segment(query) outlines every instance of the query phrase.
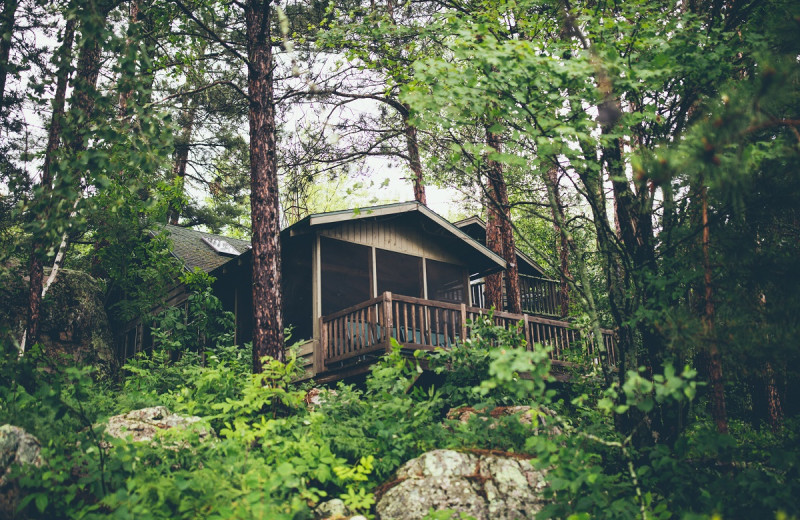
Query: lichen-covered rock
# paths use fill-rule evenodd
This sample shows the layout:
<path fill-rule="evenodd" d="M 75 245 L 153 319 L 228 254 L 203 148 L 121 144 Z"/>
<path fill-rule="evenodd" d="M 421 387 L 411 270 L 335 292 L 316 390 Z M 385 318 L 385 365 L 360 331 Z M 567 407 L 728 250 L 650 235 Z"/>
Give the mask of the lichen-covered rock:
<path fill-rule="evenodd" d="M 41 447 L 38 440 L 23 429 L 13 425 L 1 425 L 0 430 L 0 519 L 14 518 L 20 498 L 20 490 L 16 483 L 9 478 L 12 466 L 34 465 L 38 467 L 43 463 L 40 454 Z"/>
<path fill-rule="evenodd" d="M 111 376 L 116 368 L 112 336 L 108 318 L 103 302 L 103 292 L 101 286 L 93 277 L 81 271 L 61 269 L 43 301 L 39 342 L 43 345 L 46 356 L 55 361 L 62 355 L 81 365 L 91 365 L 97 368 L 100 376 Z M 19 267 L 11 268 L 0 266 L 0 331 L 7 330 L 5 334 L 0 333 L 0 341 L 20 341 L 24 329 L 27 309 L 27 290 L 28 282 Z M 49 270 L 45 270 L 45 277 L 49 275 Z"/>
<path fill-rule="evenodd" d="M 314 517 L 319 520 L 341 520 L 350 517 L 350 511 L 341 499 L 336 498 L 322 502 L 314 509 Z"/>
<path fill-rule="evenodd" d="M 480 520 L 509 520 L 534 518 L 544 503 L 542 491 L 545 486 L 544 476 L 542 472 L 533 468 L 530 461 L 519 458 L 478 453 L 462 453 L 449 450 L 434 450 L 406 463 L 397 471 L 396 484 L 381 496 L 375 508 L 381 520 L 409 520 L 423 518 L 431 508 L 435 511 L 451 509 L 456 512 L 455 519 L 459 512 Z"/>
<path fill-rule="evenodd" d="M 158 406 L 136 410 L 109 418 L 106 428 L 106 433 L 113 437 L 123 439 L 131 437 L 133 441 L 152 441 L 160 432 L 171 429 L 186 430 L 194 429 L 199 435 L 201 440 L 214 436 L 213 432 L 201 423 L 202 419 L 196 416 L 184 416 L 171 413 L 166 407 Z"/>
<path fill-rule="evenodd" d="M 13 465 L 31 465 L 40 466 L 42 462 L 40 455 L 41 446 L 38 439 L 21 428 L 16 426 L 8 425 L 2 425 L 0 428 L 0 487 L 6 484 L 7 476 L 10 472 Z"/>

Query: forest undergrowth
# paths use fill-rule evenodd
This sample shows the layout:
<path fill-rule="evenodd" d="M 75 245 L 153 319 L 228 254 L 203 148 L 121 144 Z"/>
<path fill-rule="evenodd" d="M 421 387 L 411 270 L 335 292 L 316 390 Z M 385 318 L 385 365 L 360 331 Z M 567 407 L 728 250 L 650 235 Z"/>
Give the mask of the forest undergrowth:
<path fill-rule="evenodd" d="M 21 426 L 41 440 L 43 466 L 15 468 L 12 474 L 22 494 L 19 518 L 313 518 L 314 506 L 331 498 L 341 498 L 351 510 L 372 517 L 378 489 L 406 461 L 432 449 L 489 450 L 528 455 L 537 468 L 546 470 L 548 503 L 539 518 L 795 518 L 800 510 L 797 418 L 789 418 L 778 434 L 733 420 L 730 435 L 719 435 L 707 413 L 703 389 L 692 370 L 668 366 L 652 380 L 630 371 L 621 384 L 605 391 L 596 374 L 575 371 L 569 384 L 557 384 L 550 378 L 550 360 L 546 349 L 526 351 L 521 333 L 497 328 L 487 320 L 475 324 L 474 338 L 452 349 L 429 354 L 429 369 L 436 377 L 419 379 L 421 357 L 403 356 L 399 345 L 383 357 L 360 385 L 340 383 L 333 392 L 323 391 L 321 406 L 309 407 L 304 399 L 311 383 L 293 384 L 302 370 L 293 354 L 285 364 L 265 358 L 263 374 L 252 374 L 249 349 L 220 342 L 201 355 L 185 348 L 178 358 L 162 346 L 128 361 L 117 380 L 97 380 L 91 367 L 72 366 L 31 351 L 21 359 L 14 348 L 6 345 L 0 365 L 0 422 Z M 183 432 L 169 431 L 152 442 L 133 442 L 112 438 L 104 433 L 103 420 L 113 415 L 160 404 L 179 414 L 199 416 L 217 435 L 204 441 L 197 429 Z M 645 422 L 656 404 L 671 400 L 685 404 L 688 425 L 673 445 L 620 436 L 614 428 L 615 416 L 635 407 Z M 502 405 L 528 405 L 546 417 L 548 428 L 522 422 L 517 414 L 486 421 L 492 409 Z M 466 405 L 481 411 L 465 422 L 446 418 L 448 410 Z M 611 405 L 610 391 L 624 395 L 625 405 Z"/>

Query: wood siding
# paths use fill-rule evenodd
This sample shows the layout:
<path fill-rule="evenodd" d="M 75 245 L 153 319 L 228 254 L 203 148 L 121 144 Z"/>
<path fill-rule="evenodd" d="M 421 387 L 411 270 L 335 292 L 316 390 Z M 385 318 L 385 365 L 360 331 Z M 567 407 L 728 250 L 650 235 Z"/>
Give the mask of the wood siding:
<path fill-rule="evenodd" d="M 322 230 L 319 235 L 346 241 L 410 255 L 432 259 L 459 265 L 465 265 L 463 260 L 421 229 L 399 221 L 388 221 L 359 220 L 351 222 L 343 223 L 332 228 Z"/>

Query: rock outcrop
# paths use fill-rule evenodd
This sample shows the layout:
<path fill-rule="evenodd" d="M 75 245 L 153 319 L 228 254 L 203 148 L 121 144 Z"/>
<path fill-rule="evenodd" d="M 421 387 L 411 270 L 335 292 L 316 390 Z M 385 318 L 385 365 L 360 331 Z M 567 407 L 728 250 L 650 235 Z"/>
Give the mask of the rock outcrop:
<path fill-rule="evenodd" d="M 61 269 L 42 304 L 42 312 L 40 341 L 47 356 L 55 362 L 61 355 L 81 365 L 91 365 L 97 368 L 101 376 L 111 375 L 116 368 L 112 336 L 108 318 L 103 302 L 103 292 L 98 282 L 91 276 L 81 271 Z M 25 326 L 28 283 L 20 270 L 0 267 L 0 341 L 20 341 Z M 45 277 L 50 273 L 46 270 Z"/>
<path fill-rule="evenodd" d="M 184 416 L 171 413 L 165 406 L 156 406 L 132 411 L 109 418 L 106 428 L 106 433 L 113 437 L 123 439 L 131 437 L 133 441 L 152 441 L 160 432 L 173 429 L 182 430 L 195 429 L 202 440 L 213 436 L 213 431 L 199 423 L 202 419 L 196 416 Z"/>
<path fill-rule="evenodd" d="M 1 425 L 0 430 L 0 519 L 14 518 L 20 498 L 20 492 L 16 482 L 9 478 L 13 466 L 33 465 L 38 467 L 43 463 L 40 454 L 41 447 L 38 440 L 20 427 L 9 425 Z"/>
<path fill-rule="evenodd" d="M 382 495 L 375 508 L 380 520 L 408 520 L 424 518 L 428 511 L 453 510 L 457 519 L 460 512 L 479 520 L 515 520 L 533 518 L 545 503 L 542 494 L 545 483 L 543 472 L 535 469 L 527 459 L 479 453 L 463 453 L 450 450 L 434 450 L 407 462 L 397 471 L 396 479 Z"/>

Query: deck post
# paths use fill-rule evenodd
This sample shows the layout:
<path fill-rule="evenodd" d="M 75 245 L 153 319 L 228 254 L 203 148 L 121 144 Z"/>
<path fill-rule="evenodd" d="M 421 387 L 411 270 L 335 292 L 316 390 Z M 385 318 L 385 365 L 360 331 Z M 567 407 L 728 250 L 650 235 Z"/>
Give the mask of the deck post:
<path fill-rule="evenodd" d="M 386 352 L 391 352 L 391 340 L 393 328 L 392 303 L 392 293 L 387 291 L 383 293 L 383 306 L 385 330 L 386 346 Z"/>
<path fill-rule="evenodd" d="M 466 325 L 467 317 L 466 304 L 462 303 L 460 307 L 461 319 L 461 343 L 464 344 L 467 338 L 467 323 Z"/>
<path fill-rule="evenodd" d="M 324 370 L 324 362 L 327 352 L 327 328 L 321 316 L 318 320 L 320 333 L 319 340 L 315 346 L 314 358 L 313 359 L 313 366 L 315 375 L 321 374 Z"/>

